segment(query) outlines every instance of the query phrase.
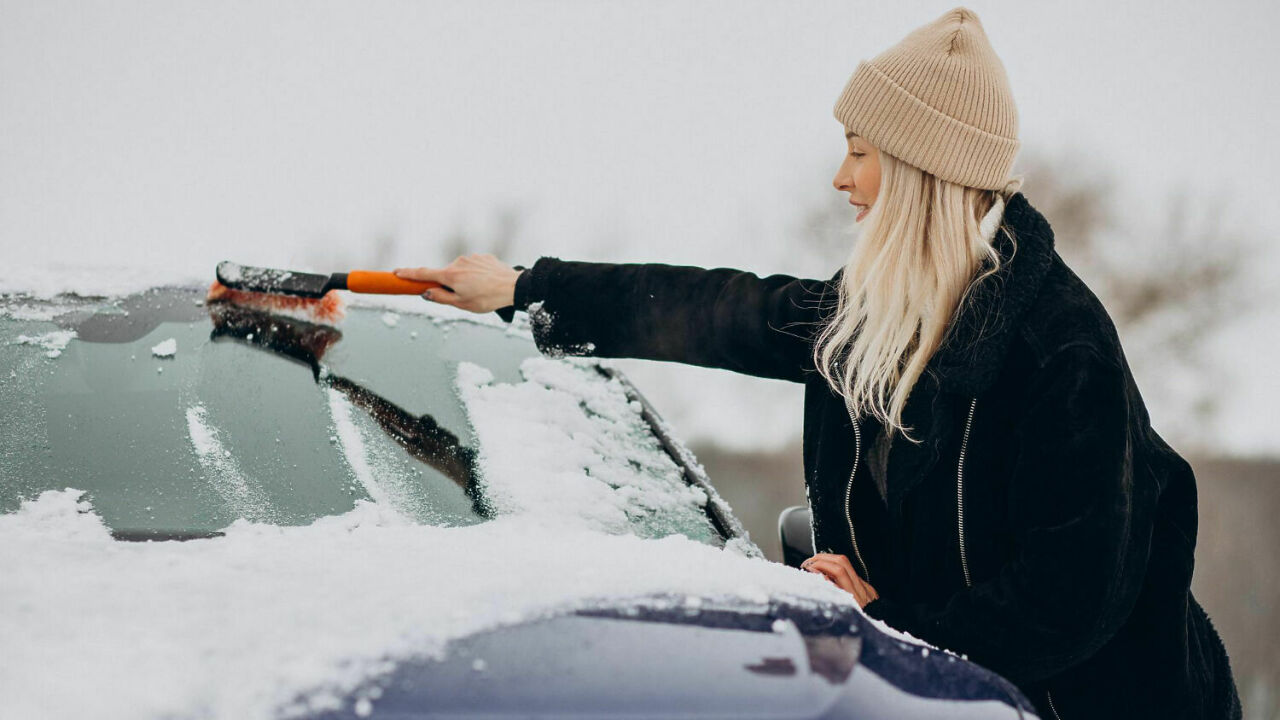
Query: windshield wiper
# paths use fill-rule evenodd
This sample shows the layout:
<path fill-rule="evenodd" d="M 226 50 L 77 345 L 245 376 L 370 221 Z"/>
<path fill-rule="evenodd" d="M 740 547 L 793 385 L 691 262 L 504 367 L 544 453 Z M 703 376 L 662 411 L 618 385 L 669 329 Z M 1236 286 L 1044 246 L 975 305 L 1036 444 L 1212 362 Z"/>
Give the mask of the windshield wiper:
<path fill-rule="evenodd" d="M 387 435 L 417 460 L 431 467 L 458 485 L 471 501 L 473 513 L 484 519 L 492 519 L 494 511 L 481 489 L 475 448 L 463 445 L 459 437 L 443 426 L 431 414 L 415 415 L 353 380 L 327 372 L 321 363 L 324 354 L 344 336 L 336 328 L 224 302 L 209 303 L 209 312 L 213 325 L 211 340 L 231 339 L 300 363 L 310 368 L 316 383 L 340 392 L 369 415 Z"/>

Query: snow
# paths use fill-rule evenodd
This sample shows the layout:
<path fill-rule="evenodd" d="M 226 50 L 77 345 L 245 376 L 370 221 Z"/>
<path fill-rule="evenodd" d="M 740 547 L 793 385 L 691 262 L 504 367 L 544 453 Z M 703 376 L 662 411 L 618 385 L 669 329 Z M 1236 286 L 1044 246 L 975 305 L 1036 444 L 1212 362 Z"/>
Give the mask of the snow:
<path fill-rule="evenodd" d="M 771 598 L 850 605 L 852 598 L 818 576 L 718 549 L 677 535 L 654 540 L 605 533 L 529 513 L 509 515 L 478 525 L 444 528 L 413 524 L 375 504 L 362 501 L 351 512 L 295 528 L 236 521 L 221 538 L 165 543 L 115 543 L 79 490 L 47 491 L 0 519 L 0 632 L 7 656 L 0 666 L 0 716 L 53 718 L 145 718 L 184 717 L 261 719 L 338 706 L 353 696 L 358 706 L 376 709 L 376 681 L 400 658 L 441 655 L 448 640 L 506 624 L 603 603 L 622 604 L 673 591 L 715 602 Z M 496 560 L 499 572 L 476 572 L 476 566 Z"/>
<path fill-rule="evenodd" d="M 75 330 L 59 330 L 33 336 L 23 334 L 18 336 L 13 342 L 19 345 L 27 345 L 38 346 L 44 350 L 47 358 L 57 358 L 76 335 Z"/>
<path fill-rule="evenodd" d="M 205 272 L 197 272 L 190 266 L 178 266 L 159 271 L 156 267 L 116 266 L 105 264 L 86 264 L 50 261 L 43 263 L 0 265 L 0 294 L 23 295 L 42 300 L 50 300 L 69 294 L 85 297 L 118 297 L 160 286 L 188 286 L 206 288 L 213 279 L 212 268 L 204 268 Z"/>
<path fill-rule="evenodd" d="M 543 301 L 536 301 L 528 304 L 527 313 L 531 327 L 536 327 L 548 330 L 556 320 L 555 314 L 546 309 Z M 572 345 L 546 348 L 544 352 L 549 356 L 554 357 L 589 355 L 595 352 L 596 346 L 590 341 Z"/>
<path fill-rule="evenodd" d="M 708 526 L 703 508 L 710 499 L 704 491 L 685 482 L 682 470 L 663 449 L 618 380 L 606 378 L 591 361 L 574 358 L 559 361 L 539 356 L 524 359 L 520 368 L 524 383 L 494 383 L 488 370 L 466 362 L 460 363 L 456 381 L 471 423 L 480 442 L 479 459 L 485 480 L 486 495 L 500 514 L 529 513 L 556 520 L 566 526 L 579 525 L 607 532 L 625 532 L 635 523 L 682 527 Z"/>
<path fill-rule="evenodd" d="M 219 271 L 222 277 L 229 283 L 238 284 L 242 283 L 251 285 L 255 288 L 267 288 L 278 285 L 292 277 L 293 271 L 282 269 L 244 266 L 228 261 L 219 264 Z"/>
<path fill-rule="evenodd" d="M 390 506 L 390 498 L 378 482 L 369 463 L 364 440 L 352 420 L 350 402 L 337 390 L 331 388 L 327 391 L 331 417 L 337 432 L 336 437 L 349 466 L 357 480 L 375 504 Z"/>
<path fill-rule="evenodd" d="M 73 305 L 54 301 L 45 301 L 37 304 L 18 302 L 8 302 L 0 303 L 0 317 L 7 317 L 19 321 L 51 321 L 77 308 Z"/>
<path fill-rule="evenodd" d="M 380 317 L 383 324 L 390 328 L 393 328 L 397 326 L 399 319 L 399 314 L 392 312 L 386 312 Z"/>
<path fill-rule="evenodd" d="M 457 367 L 456 382 L 460 389 L 465 393 L 463 389 L 492 383 L 494 379 L 492 371 L 485 367 L 471 362 L 460 362 Z"/>
<path fill-rule="evenodd" d="M 218 271 L 223 279 L 230 283 L 240 283 L 243 279 L 243 270 L 242 266 L 236 263 L 228 261 L 220 264 Z"/>
<path fill-rule="evenodd" d="M 198 404 L 186 409 L 186 415 L 189 438 L 203 472 L 203 478 L 237 517 L 266 521 L 273 519 L 275 514 L 262 487 L 247 477 L 234 456 L 221 440 L 219 431 L 210 422 L 206 408 Z"/>
<path fill-rule="evenodd" d="M 169 338 L 162 341 L 151 348 L 151 352 L 154 356 L 162 358 L 171 358 L 175 356 L 177 349 L 176 338 Z"/>
<path fill-rule="evenodd" d="M 335 433 L 334 437 L 356 481 L 374 502 L 388 512 L 394 512 L 405 516 L 407 523 L 412 519 L 427 520 L 431 518 L 429 501 L 421 496 L 420 487 L 412 484 L 398 471 L 394 459 L 387 456 L 384 447 L 367 436 L 356 419 L 365 415 L 363 411 L 354 411 L 351 401 L 339 390 L 330 387 L 327 391 L 330 416 Z"/>
<path fill-rule="evenodd" d="M 511 323 L 507 323 L 494 313 L 476 313 L 424 299 L 417 295 L 389 295 L 350 293 L 345 296 L 348 306 L 366 308 L 384 311 L 383 322 L 387 323 L 387 315 L 404 316 L 402 315 L 424 316 L 441 323 L 464 322 L 500 328 L 511 334 L 522 336 L 532 339 L 532 323 L 527 313 L 516 313 Z M 398 323 L 398 316 L 392 323 Z"/>

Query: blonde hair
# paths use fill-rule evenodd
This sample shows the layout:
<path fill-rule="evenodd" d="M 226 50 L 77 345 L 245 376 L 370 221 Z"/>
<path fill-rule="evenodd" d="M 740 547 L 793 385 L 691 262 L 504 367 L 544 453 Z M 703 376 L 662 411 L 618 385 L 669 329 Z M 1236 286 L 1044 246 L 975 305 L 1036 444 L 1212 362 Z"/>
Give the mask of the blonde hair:
<path fill-rule="evenodd" d="M 881 180 L 878 194 L 866 219 L 862 236 L 855 245 L 841 275 L 837 307 L 815 340 L 814 359 L 817 369 L 836 392 L 843 396 L 852 415 L 878 417 L 888 433 L 899 431 L 910 441 L 916 443 L 900 420 L 908 397 L 963 306 L 963 301 L 980 281 L 999 270 L 1002 258 L 980 231 L 980 221 L 996 201 L 998 191 L 973 188 L 946 181 L 880 151 Z"/>

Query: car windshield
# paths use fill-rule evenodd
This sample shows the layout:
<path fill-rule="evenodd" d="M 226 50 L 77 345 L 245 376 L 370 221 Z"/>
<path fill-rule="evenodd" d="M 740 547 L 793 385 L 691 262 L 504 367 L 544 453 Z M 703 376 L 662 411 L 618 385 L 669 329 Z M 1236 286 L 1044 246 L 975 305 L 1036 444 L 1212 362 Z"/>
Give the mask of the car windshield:
<path fill-rule="evenodd" d="M 690 484 L 642 415 L 642 405 L 598 365 L 576 359 L 543 359 L 527 334 L 482 322 L 353 306 L 336 327 L 222 304 L 204 305 L 202 291 L 169 287 L 114 300 L 0 298 L 0 512 L 10 512 L 42 491 L 70 486 L 85 490 L 94 510 L 121 539 L 200 537 L 215 534 L 237 520 L 295 526 L 350 511 L 361 500 L 388 507 L 418 523 L 442 526 L 472 525 L 506 512 L 555 513 L 614 531 L 655 538 L 678 533 L 716 546 L 725 543 L 708 516 L 706 492 Z"/>

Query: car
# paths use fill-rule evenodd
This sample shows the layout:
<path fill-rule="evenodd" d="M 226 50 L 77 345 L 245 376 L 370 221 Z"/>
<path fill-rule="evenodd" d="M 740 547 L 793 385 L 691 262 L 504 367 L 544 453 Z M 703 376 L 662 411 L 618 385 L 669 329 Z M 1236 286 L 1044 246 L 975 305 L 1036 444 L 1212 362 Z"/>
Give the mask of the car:
<path fill-rule="evenodd" d="M 113 297 L 0 295 L 0 629 L 8 657 L 0 668 L 0 714 L 9 717 L 538 717 L 1009 718 L 1034 716 L 1034 708 L 1010 682 L 974 663 L 895 631 L 863 614 L 849 595 L 794 565 L 812 553 L 806 508 L 789 508 L 779 520 L 788 564 L 765 561 L 695 458 L 626 376 L 606 359 L 541 356 L 522 313 L 510 324 L 424 303 L 364 301 L 333 326 L 299 315 L 207 300 L 203 287 L 162 286 Z"/>

